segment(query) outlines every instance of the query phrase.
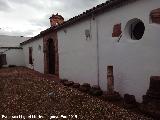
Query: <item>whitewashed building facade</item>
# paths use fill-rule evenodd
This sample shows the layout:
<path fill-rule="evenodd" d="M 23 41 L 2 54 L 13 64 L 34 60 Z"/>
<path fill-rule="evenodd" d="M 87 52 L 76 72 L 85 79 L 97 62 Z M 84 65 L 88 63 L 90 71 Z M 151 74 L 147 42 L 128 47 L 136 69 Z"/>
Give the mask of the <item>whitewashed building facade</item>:
<path fill-rule="evenodd" d="M 23 45 L 22 45 L 24 53 L 24 58 L 25 66 L 29 68 L 33 69 L 39 72 L 44 73 L 44 61 L 43 46 L 43 38 L 39 38 L 34 41 L 30 43 Z M 29 48 L 33 49 L 32 50 L 32 60 L 33 64 L 28 63 L 30 62 L 29 59 Z"/>
<path fill-rule="evenodd" d="M 159 38 L 160 26 L 160 0 L 112 0 L 102 4 L 92 9 L 87 11 L 80 15 L 73 18 L 55 27 L 52 27 L 42 32 L 44 33 L 51 32 L 57 32 L 57 36 L 53 38 L 54 42 L 58 40 L 58 44 L 54 44 L 58 49 L 58 74 L 60 78 L 64 78 L 80 83 L 89 83 L 92 85 L 98 85 L 105 91 L 107 88 L 107 66 L 113 65 L 114 70 L 114 74 L 115 90 L 119 92 L 122 95 L 126 93 L 130 94 L 135 95 L 136 99 L 140 102 L 142 101 L 142 97 L 146 92 L 149 86 L 149 80 L 150 76 L 155 75 L 159 75 L 160 71 L 160 63 L 159 46 L 160 42 Z M 33 61 L 35 70 L 39 71 L 44 73 L 45 68 L 44 61 L 45 63 L 44 54 L 45 50 L 44 43 L 44 37 L 42 33 L 31 42 L 23 45 L 22 46 L 24 50 L 25 58 L 25 63 L 29 68 L 28 53 L 28 47 L 33 46 Z M 39 44 L 43 50 L 39 51 Z"/>
<path fill-rule="evenodd" d="M 4 35 L 0 35 L 0 53 L 6 56 L 5 57 L 3 60 L 5 61 L 5 65 L 2 66 L 8 66 L 12 65 L 19 66 L 25 66 L 24 60 L 24 56 L 22 48 L 20 45 L 20 43 L 27 40 L 28 39 L 29 39 L 28 37 L 16 36 L 10 36 Z"/>

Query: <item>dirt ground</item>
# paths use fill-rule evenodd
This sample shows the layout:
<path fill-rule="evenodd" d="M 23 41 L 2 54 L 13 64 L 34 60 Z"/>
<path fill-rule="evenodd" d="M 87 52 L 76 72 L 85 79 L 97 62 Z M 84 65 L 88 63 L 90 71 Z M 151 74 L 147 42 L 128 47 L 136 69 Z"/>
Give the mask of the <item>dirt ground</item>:
<path fill-rule="evenodd" d="M 13 68 L 1 68 L 0 71 L 0 120 L 13 120 L 11 119 L 20 120 L 48 120 L 52 119 L 63 120 L 65 119 L 70 120 L 149 120 L 152 118 L 143 117 L 145 116 L 137 114 L 130 112 L 125 109 L 112 104 L 112 103 L 107 102 L 95 97 L 88 95 L 77 90 L 73 88 L 67 87 L 58 82 L 60 80 L 54 76 L 47 76 L 31 70 L 23 67 L 17 67 Z"/>

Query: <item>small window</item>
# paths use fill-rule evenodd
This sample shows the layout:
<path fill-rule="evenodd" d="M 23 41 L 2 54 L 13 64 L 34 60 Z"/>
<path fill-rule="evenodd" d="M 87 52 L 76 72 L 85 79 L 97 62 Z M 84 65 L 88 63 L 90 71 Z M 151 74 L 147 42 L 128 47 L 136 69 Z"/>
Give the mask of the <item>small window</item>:
<path fill-rule="evenodd" d="M 139 22 L 135 24 L 131 24 L 131 27 L 130 31 L 131 29 L 130 33 L 131 39 L 136 40 L 140 40 L 143 36 L 145 29 L 144 23 L 143 22 Z"/>
<path fill-rule="evenodd" d="M 133 40 L 138 40 L 142 39 L 143 36 L 145 31 L 145 27 L 144 23 L 140 20 L 136 18 L 131 20 L 127 23 L 125 30 L 126 29 L 125 31 L 128 36 Z"/>
<path fill-rule="evenodd" d="M 33 50 L 32 47 L 29 47 L 29 64 L 33 64 L 32 54 Z"/>
<path fill-rule="evenodd" d="M 0 54 L 0 66 L 8 64 L 7 63 L 6 58 L 6 54 Z"/>

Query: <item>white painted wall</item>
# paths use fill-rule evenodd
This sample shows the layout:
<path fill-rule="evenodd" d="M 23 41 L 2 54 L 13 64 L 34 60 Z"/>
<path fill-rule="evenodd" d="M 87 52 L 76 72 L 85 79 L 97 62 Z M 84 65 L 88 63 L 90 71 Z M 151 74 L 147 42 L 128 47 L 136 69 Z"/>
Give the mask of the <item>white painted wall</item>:
<path fill-rule="evenodd" d="M 159 8 L 160 2 L 159 0 L 141 0 L 132 4 L 128 4 L 128 5 L 104 14 L 99 16 L 98 17 L 99 34 L 100 52 L 99 50 L 100 57 L 99 61 L 100 65 L 100 78 L 101 82 L 100 84 L 103 89 L 107 88 L 106 87 L 106 73 L 106 65 L 114 65 L 115 85 L 115 89 L 122 94 L 128 93 L 135 95 L 138 101 L 142 101 L 142 95 L 144 95 L 149 87 L 149 79 L 151 75 L 159 75 L 160 71 L 160 66 L 159 43 L 160 45 L 159 37 L 160 25 L 150 24 L 149 17 L 150 12 L 154 9 Z M 137 41 L 131 40 L 124 31 L 126 25 L 129 20 L 134 18 L 140 19 L 144 22 L 146 29 L 144 35 L 142 39 Z M 120 22 L 122 23 L 123 36 L 119 43 L 110 35 L 112 35 L 113 25 Z"/>
<path fill-rule="evenodd" d="M 39 39 L 34 41 L 30 43 L 28 43 L 24 45 L 22 45 L 24 54 L 25 62 L 26 67 L 33 69 L 39 72 L 44 73 L 44 60 L 43 45 L 43 38 L 39 38 Z M 29 65 L 29 47 L 32 47 L 33 51 L 32 53 L 33 63 L 33 67 L 30 63 Z M 41 46 L 41 50 L 38 49 L 39 45 Z"/>
<path fill-rule="evenodd" d="M 1 52 L 7 51 L 3 54 L 6 54 L 7 63 L 8 64 L 4 66 L 6 66 L 10 65 L 25 66 L 24 57 L 23 50 L 21 49 L 12 49 L 8 50 L 2 47 L 10 48 L 8 47 L 19 47 L 21 42 L 25 41 L 26 40 L 30 38 L 28 37 L 13 36 L 1 35 L 0 36 L 0 48 L 1 46 L 0 51 Z"/>
<path fill-rule="evenodd" d="M 58 34 L 59 61 L 59 73 L 61 78 L 66 78 L 73 81 L 81 83 L 85 83 L 87 82 L 93 84 L 91 85 L 97 84 L 97 70 L 96 43 L 96 33 L 93 33 L 96 31 L 92 31 L 92 38 L 91 40 L 89 39 L 86 40 L 85 33 L 85 29 L 90 29 L 90 21 L 84 21 L 82 22 L 74 25 L 68 28 L 67 27 L 65 31 L 63 30 L 59 31 Z M 95 27 L 95 25 L 91 26 L 94 27 Z M 66 30 L 66 34 L 65 32 Z"/>
<path fill-rule="evenodd" d="M 24 56 L 23 51 L 22 49 L 11 49 L 7 51 L 6 51 L 7 50 L 8 49 L 0 49 L 0 53 L 1 51 L 2 53 L 3 51 L 5 55 L 6 54 L 7 65 L 3 65 L 5 66 L 12 65 L 21 66 L 25 66 L 24 60 Z"/>
<path fill-rule="evenodd" d="M 92 84 L 97 84 L 97 55 L 99 56 L 99 74 L 100 86 L 103 90 L 107 90 L 107 77 L 106 73 L 108 65 L 114 65 L 115 89 L 122 95 L 126 93 L 132 94 L 136 96 L 136 98 L 140 103 L 142 100 L 142 95 L 146 94 L 146 92 L 149 87 L 149 79 L 151 75 L 159 75 L 160 71 L 160 57 L 159 53 L 160 49 L 159 47 L 160 43 L 159 37 L 160 25 L 150 23 L 149 16 L 150 12 L 154 9 L 159 8 L 160 2 L 159 0 L 140 0 L 136 2 L 113 10 L 100 15 L 96 16 L 95 20 L 92 20 L 91 28 L 92 34 L 92 39 L 88 41 L 85 40 L 84 30 L 90 26 L 90 19 L 65 28 L 68 31 L 65 34 L 64 29 L 58 31 L 59 57 L 59 62 L 60 78 L 67 78 L 76 82 L 82 83 L 87 82 Z M 145 31 L 144 35 L 142 39 L 138 41 L 131 40 L 124 31 L 127 22 L 133 18 L 137 18 L 142 20 L 145 25 Z M 113 25 L 121 22 L 122 26 L 123 35 L 119 43 L 117 42 L 117 38 L 112 38 Z M 97 53 L 96 46 L 97 42 L 96 27 L 97 22 L 98 30 L 99 52 Z"/>

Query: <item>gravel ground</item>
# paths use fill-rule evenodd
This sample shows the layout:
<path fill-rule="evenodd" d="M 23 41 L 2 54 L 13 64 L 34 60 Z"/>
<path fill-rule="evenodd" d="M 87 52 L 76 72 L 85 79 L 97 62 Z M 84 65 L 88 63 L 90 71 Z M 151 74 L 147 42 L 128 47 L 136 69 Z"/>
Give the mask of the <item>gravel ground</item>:
<path fill-rule="evenodd" d="M 108 102 L 103 101 L 99 99 L 88 95 L 77 90 L 72 88 L 66 87 L 57 82 L 57 78 L 55 77 L 50 78 L 38 73 L 28 69 L 21 67 L 16 68 L 6 68 L 0 69 L 0 119 L 6 118 L 8 120 L 13 119 L 14 116 L 18 120 L 22 119 L 33 120 L 37 120 L 41 119 L 45 120 L 54 119 L 62 120 L 66 119 L 71 120 L 150 120 L 150 118 L 147 118 L 141 115 L 138 115 L 132 112 L 130 112 L 125 109 L 119 107 Z"/>

